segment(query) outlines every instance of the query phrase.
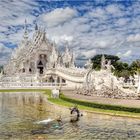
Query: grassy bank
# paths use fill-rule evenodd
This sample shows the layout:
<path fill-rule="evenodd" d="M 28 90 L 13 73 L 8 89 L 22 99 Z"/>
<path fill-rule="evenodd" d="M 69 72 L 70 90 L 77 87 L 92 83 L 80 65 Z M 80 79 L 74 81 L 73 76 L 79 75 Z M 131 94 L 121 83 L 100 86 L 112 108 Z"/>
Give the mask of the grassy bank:
<path fill-rule="evenodd" d="M 80 109 L 96 113 L 100 113 L 110 115 L 115 115 L 120 116 L 131 117 L 140 118 L 140 108 L 135 108 L 129 107 L 119 106 L 104 104 L 100 104 L 92 102 L 78 100 L 76 99 L 72 99 L 63 95 L 62 93 L 59 99 L 57 99 L 51 98 L 51 90 L 47 89 L 9 89 L 7 90 L 0 90 L 0 92 L 42 92 L 48 96 L 48 100 L 53 103 L 59 105 L 68 107 L 72 107 L 75 104 L 77 104 L 79 108 Z"/>
<path fill-rule="evenodd" d="M 66 101 L 76 104 L 85 106 L 93 108 L 97 108 L 107 110 L 122 111 L 130 112 L 135 113 L 140 113 L 140 108 L 128 107 L 118 105 L 104 104 L 91 102 L 78 100 L 79 99 L 74 99 L 67 97 L 62 94 L 60 98 L 65 101 Z"/>
<path fill-rule="evenodd" d="M 77 104 L 79 108 L 90 111 L 98 113 L 101 113 L 111 115 L 124 116 L 129 117 L 133 117 L 140 118 L 140 108 L 136 108 L 121 106 L 117 105 L 105 104 L 94 103 L 94 102 L 83 101 L 76 99 L 72 99 L 68 97 L 67 97 L 62 94 L 60 97 L 61 101 L 65 102 L 65 105 L 68 101 L 69 104 L 68 105 L 69 107 L 70 103 L 73 104 Z M 59 101 L 54 101 L 56 102 L 61 102 Z M 53 100 L 55 100 L 54 98 Z M 59 104 L 61 103 L 57 103 Z"/>

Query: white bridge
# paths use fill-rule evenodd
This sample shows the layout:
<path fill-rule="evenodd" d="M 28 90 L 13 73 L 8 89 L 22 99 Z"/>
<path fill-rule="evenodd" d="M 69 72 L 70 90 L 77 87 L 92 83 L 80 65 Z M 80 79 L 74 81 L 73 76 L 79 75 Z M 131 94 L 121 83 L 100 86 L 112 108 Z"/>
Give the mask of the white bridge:
<path fill-rule="evenodd" d="M 60 88 L 68 88 L 73 89 L 76 87 L 82 86 L 83 83 L 85 78 L 86 70 L 87 69 L 75 68 L 68 68 L 58 67 L 56 68 L 48 69 L 42 74 L 31 74 L 29 73 L 28 75 L 20 74 L 19 76 L 19 74 L 11 76 L 4 75 L 1 77 L 0 86 L 1 89 L 6 88 L 55 88 L 53 87 Z"/>

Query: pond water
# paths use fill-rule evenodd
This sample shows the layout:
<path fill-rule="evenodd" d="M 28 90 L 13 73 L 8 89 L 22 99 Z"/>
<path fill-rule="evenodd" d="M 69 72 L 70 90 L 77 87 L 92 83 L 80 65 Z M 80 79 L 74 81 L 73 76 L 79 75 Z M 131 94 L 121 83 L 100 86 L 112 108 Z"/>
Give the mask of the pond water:
<path fill-rule="evenodd" d="M 136 119 L 124 118 L 112 116 L 95 114 L 91 113 L 82 112 L 83 114 L 79 121 L 75 123 L 71 123 L 69 118 L 70 114 L 70 110 L 63 107 L 56 106 L 49 103 L 44 95 L 40 93 L 1 93 L 0 96 L 0 140 L 4 140 L 8 139 L 13 140 L 55 140 L 55 139 L 60 140 L 97 140 L 95 139 L 102 140 L 126 140 L 140 140 L 140 120 Z M 62 117 L 62 121 L 61 125 L 56 122 L 50 123 L 47 125 L 38 124 L 35 122 L 50 118 L 57 118 L 60 114 Z"/>

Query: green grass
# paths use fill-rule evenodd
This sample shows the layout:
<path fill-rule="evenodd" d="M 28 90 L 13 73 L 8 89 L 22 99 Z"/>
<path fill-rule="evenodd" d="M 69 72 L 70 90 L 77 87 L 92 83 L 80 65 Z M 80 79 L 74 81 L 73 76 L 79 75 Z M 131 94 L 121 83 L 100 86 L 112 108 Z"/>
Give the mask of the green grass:
<path fill-rule="evenodd" d="M 119 111 L 123 111 L 135 113 L 140 113 L 140 108 L 128 107 L 118 105 L 104 104 L 92 102 L 84 101 L 78 99 L 74 99 L 67 97 L 62 94 L 60 97 L 62 100 L 74 103 L 80 105 L 81 105 L 93 108 L 98 108 L 106 110 L 112 110 Z"/>
<path fill-rule="evenodd" d="M 0 90 L 0 92 L 42 92 L 46 95 L 48 96 L 48 101 L 49 101 L 55 104 L 67 107 L 71 107 L 75 104 L 77 104 L 79 108 L 79 109 L 89 111 L 89 112 L 100 113 L 110 115 L 115 115 L 120 116 L 131 117 L 140 118 L 140 108 L 131 108 L 122 106 L 118 106 L 102 104 L 91 102 L 84 101 L 73 99 L 70 98 L 65 96 L 62 93 L 59 99 L 57 99 L 51 98 L 51 90 L 47 89 L 8 89 L 6 90 Z"/>
<path fill-rule="evenodd" d="M 90 107 L 78 104 L 77 104 L 79 109 L 84 110 L 90 112 L 98 113 L 102 114 L 111 115 L 115 116 L 113 115 L 127 117 L 140 118 L 140 113 L 136 113 L 123 111 L 107 110 L 103 109 Z M 66 101 L 60 98 L 58 99 L 54 99 L 49 97 L 48 99 L 49 101 L 54 103 L 55 104 L 62 105 L 60 106 L 73 107 L 71 106 L 75 105 L 75 103 Z"/>
<path fill-rule="evenodd" d="M 124 116 L 129 117 L 133 117 L 140 118 L 140 108 L 132 108 L 121 106 L 105 104 L 94 103 L 94 102 L 83 101 L 76 99 L 72 99 L 68 97 L 67 97 L 62 94 L 60 98 L 61 98 L 62 101 L 68 102 L 73 104 L 77 104 L 80 109 L 81 107 L 81 109 L 90 111 L 95 112 L 111 115 Z"/>

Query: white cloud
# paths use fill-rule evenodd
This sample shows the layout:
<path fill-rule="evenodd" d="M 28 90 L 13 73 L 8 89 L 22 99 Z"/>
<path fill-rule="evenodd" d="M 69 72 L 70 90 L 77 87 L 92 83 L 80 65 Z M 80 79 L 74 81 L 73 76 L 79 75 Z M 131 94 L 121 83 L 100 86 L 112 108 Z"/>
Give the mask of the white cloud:
<path fill-rule="evenodd" d="M 121 18 L 117 20 L 116 23 L 118 26 L 123 26 L 127 24 L 129 20 L 130 19 L 125 18 Z"/>
<path fill-rule="evenodd" d="M 33 17 L 33 16 L 29 14 L 32 9 L 33 4 L 35 7 L 36 5 L 36 3 L 31 0 L 30 2 L 27 0 L 23 0 L 21 1 L 17 0 L 13 0 L 11 1 L 5 0 L 5 3 L 4 1 L 0 1 L 0 16 L 1 24 L 5 26 L 18 25 L 23 25 L 25 18 L 27 18 L 30 24 L 31 22 L 32 24 L 33 19 L 35 19 L 35 17 Z"/>
<path fill-rule="evenodd" d="M 59 36 L 52 36 L 51 40 L 55 42 L 56 44 L 63 43 L 69 43 L 70 44 L 73 39 L 73 37 L 72 36 L 68 36 L 64 34 L 65 35 Z"/>
<path fill-rule="evenodd" d="M 0 65 L 2 65 L 6 63 L 10 56 L 12 51 L 12 49 L 4 46 L 3 44 L 0 44 Z"/>
<path fill-rule="evenodd" d="M 39 15 L 36 21 L 40 23 L 48 28 L 46 28 L 47 35 L 51 40 L 55 40 L 56 43 L 61 46 L 65 46 L 66 42 L 70 42 L 70 47 L 78 54 L 83 53 L 84 57 L 88 57 L 94 54 L 99 53 L 105 53 L 118 54 L 123 58 L 125 57 L 130 58 L 132 55 L 135 59 L 139 57 L 138 51 L 138 47 L 140 39 L 140 5 L 136 2 L 132 4 L 126 8 L 123 4 L 113 3 L 108 4 L 103 6 L 96 6 L 89 2 L 87 4 L 79 5 L 75 5 L 75 6 L 67 4 L 67 7 L 58 8 L 57 5 L 50 7 L 44 4 L 43 7 L 49 7 L 45 12 L 45 10 L 41 11 L 41 7 L 39 3 L 31 0 L 21 0 L 23 1 L 15 0 L 10 1 L 4 0 L 7 2 L 0 1 L 0 42 L 11 42 L 17 43 L 21 40 L 23 35 L 23 31 L 21 25 L 24 25 L 24 21 L 26 17 L 29 24 L 32 24 L 30 28 L 33 28 L 33 22 L 36 18 L 32 13 L 36 11 L 35 15 Z M 133 50 L 133 56 L 132 53 L 132 48 Z"/>
<path fill-rule="evenodd" d="M 77 11 L 68 7 L 64 8 L 58 8 L 48 13 L 41 15 L 40 18 L 43 22 L 46 22 L 48 27 L 56 26 L 57 25 L 65 22 L 66 21 L 70 20 L 71 19 L 77 15 Z"/>
<path fill-rule="evenodd" d="M 9 53 L 7 54 L 11 53 L 11 48 L 6 47 L 2 44 L 0 44 L 0 53 L 2 54 Z"/>
<path fill-rule="evenodd" d="M 121 14 L 120 8 L 118 3 L 118 5 L 116 4 L 111 4 L 113 5 L 108 5 L 106 8 L 106 10 L 108 13 L 116 15 Z"/>
<path fill-rule="evenodd" d="M 132 55 L 132 50 L 129 50 L 124 53 L 122 52 L 118 52 L 116 55 L 122 58 L 126 58 L 130 57 L 131 53 Z"/>
<path fill-rule="evenodd" d="M 86 50 L 82 52 L 81 55 L 83 55 L 83 56 L 87 58 L 85 59 L 87 59 L 91 58 L 97 54 L 96 50 Z"/>
<path fill-rule="evenodd" d="M 96 7 L 98 8 L 95 8 L 88 12 L 87 15 L 89 17 L 92 19 L 93 18 L 97 18 L 102 20 L 106 20 L 107 19 L 107 15 L 105 9 L 101 7 Z"/>
<path fill-rule="evenodd" d="M 130 42 L 135 42 L 140 41 L 140 34 L 133 34 L 135 35 L 131 35 L 127 37 L 127 41 Z"/>
<path fill-rule="evenodd" d="M 125 57 L 129 57 L 132 53 L 131 49 L 130 51 L 129 49 L 126 53 L 125 52 L 123 56 Z"/>

